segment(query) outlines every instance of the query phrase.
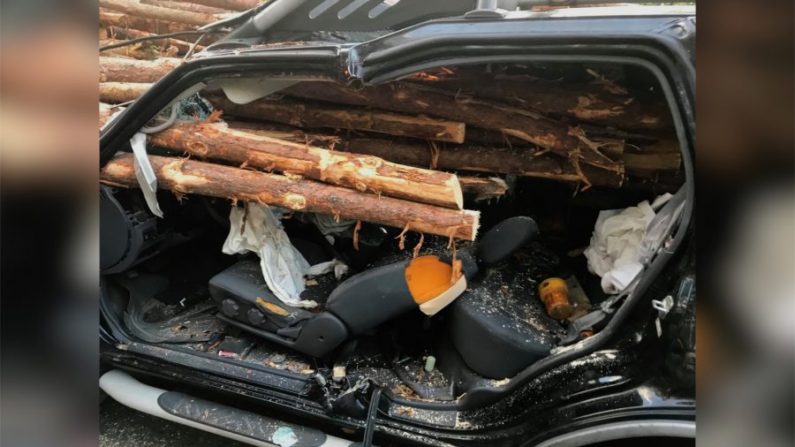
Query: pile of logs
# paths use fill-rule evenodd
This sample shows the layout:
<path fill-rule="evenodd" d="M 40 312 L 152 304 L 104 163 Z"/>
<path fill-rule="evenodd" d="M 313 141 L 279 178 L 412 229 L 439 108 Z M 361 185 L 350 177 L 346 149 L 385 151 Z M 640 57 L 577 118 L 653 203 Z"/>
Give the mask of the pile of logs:
<path fill-rule="evenodd" d="M 526 75 L 482 73 L 470 68 L 446 69 L 426 72 L 389 84 L 356 88 L 338 82 L 308 81 L 295 84 L 273 95 L 244 104 L 233 103 L 220 89 L 200 92 L 216 111 L 210 120 L 180 121 L 149 138 L 150 144 L 191 158 L 151 156 L 161 187 L 179 194 L 198 194 L 278 205 L 295 210 L 315 212 L 473 241 L 478 227 L 478 212 L 463 210 L 463 193 L 472 193 L 476 199 L 499 197 L 508 190 L 505 176 L 522 176 L 569 182 L 584 190 L 592 186 L 618 188 L 640 183 L 657 183 L 676 178 L 682 161 L 665 105 L 637 101 L 625 89 L 594 73 L 592 82 L 565 83 L 539 80 Z M 100 35 L 109 43 L 161 33 L 191 30 L 257 4 L 259 0 L 100 0 Z M 107 119 L 110 105 L 133 101 L 182 61 L 178 56 L 203 48 L 194 42 L 170 38 L 143 45 L 116 48 L 100 55 L 100 80 L 101 122 Z M 131 155 L 118 155 L 101 173 L 104 183 L 130 187 L 137 186 Z"/>
<path fill-rule="evenodd" d="M 99 0 L 99 47 L 107 46 L 131 39 L 136 39 L 159 34 L 196 31 L 200 27 L 235 15 L 259 5 L 264 0 Z M 141 59 L 154 59 L 187 54 L 201 33 L 183 38 L 173 38 L 145 41 L 134 45 L 108 49 L 102 53 Z M 200 41 L 205 44 L 211 43 L 218 36 L 206 35 Z M 205 47 L 197 43 L 193 51 L 200 51 Z"/>

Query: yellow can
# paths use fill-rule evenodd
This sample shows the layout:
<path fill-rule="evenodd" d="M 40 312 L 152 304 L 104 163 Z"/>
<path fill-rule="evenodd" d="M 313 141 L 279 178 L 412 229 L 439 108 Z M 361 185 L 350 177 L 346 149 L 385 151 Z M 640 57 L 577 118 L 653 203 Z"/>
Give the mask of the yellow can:
<path fill-rule="evenodd" d="M 569 300 L 568 288 L 565 280 L 557 277 L 551 277 L 541 282 L 538 289 L 540 298 L 544 305 L 549 316 L 557 320 L 562 320 L 571 316 L 573 312 L 573 308 Z"/>

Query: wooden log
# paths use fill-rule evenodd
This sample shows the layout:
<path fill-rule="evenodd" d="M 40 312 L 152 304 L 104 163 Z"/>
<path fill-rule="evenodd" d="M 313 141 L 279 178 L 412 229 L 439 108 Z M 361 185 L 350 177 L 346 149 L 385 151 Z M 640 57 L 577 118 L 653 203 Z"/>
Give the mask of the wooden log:
<path fill-rule="evenodd" d="M 658 141 L 660 137 L 668 134 L 668 130 L 663 130 L 661 135 L 659 131 L 650 130 L 628 131 L 619 129 L 612 127 L 605 127 L 586 123 L 582 123 L 579 127 L 585 131 L 589 138 L 609 138 L 620 139 L 632 144 L 645 145 L 652 144 Z"/>
<path fill-rule="evenodd" d="M 109 56 L 100 56 L 99 61 L 100 71 L 99 82 L 155 82 L 164 76 L 179 65 L 183 61 L 175 58 L 161 58 L 151 61 L 146 61 Z"/>
<path fill-rule="evenodd" d="M 177 47 L 168 47 L 158 46 L 148 42 L 142 42 L 140 43 L 127 45 L 102 51 L 101 54 L 108 56 L 120 56 L 142 60 L 153 60 L 162 57 L 171 57 L 177 55 L 178 51 Z M 121 40 L 115 39 L 103 39 L 99 41 L 99 46 L 104 46 L 122 42 Z"/>
<path fill-rule="evenodd" d="M 189 31 L 194 31 L 197 27 L 191 25 L 136 16 L 109 11 L 101 8 L 99 14 L 99 23 L 103 26 L 114 26 L 122 28 L 131 28 L 156 34 L 160 34 Z M 209 35 L 204 42 L 210 43 Z"/>
<path fill-rule="evenodd" d="M 299 143 L 312 144 L 316 141 L 333 141 L 340 142 L 341 138 L 332 134 L 317 134 L 308 132 L 288 125 L 250 121 L 242 121 L 227 119 L 225 121 L 230 128 L 238 129 L 265 136 Z M 333 149 L 331 146 L 327 148 Z"/>
<path fill-rule="evenodd" d="M 670 115 L 664 103 L 642 103 L 625 91 L 619 91 L 602 82 L 583 83 L 577 82 L 540 81 L 534 77 L 519 75 L 469 75 L 462 77 L 444 77 L 432 82 L 432 85 L 453 91 L 460 95 L 475 96 L 510 103 L 517 106 L 530 107 L 541 113 L 630 130 L 641 129 L 658 129 L 671 126 Z"/>
<path fill-rule="evenodd" d="M 454 92 L 406 82 L 401 82 L 355 89 L 333 82 L 310 81 L 300 83 L 283 90 L 283 94 L 309 99 L 352 105 L 373 107 L 415 114 L 422 114 L 462 122 L 469 125 L 498 131 L 545 148 L 605 169 L 618 169 L 613 161 L 590 147 L 584 134 L 577 129 L 530 110 L 474 98 L 457 96 Z"/>
<path fill-rule="evenodd" d="M 462 189 L 466 193 L 473 194 L 476 201 L 488 200 L 501 197 L 506 194 L 508 187 L 507 183 L 502 179 L 498 177 L 486 177 L 458 176 Z"/>
<path fill-rule="evenodd" d="M 630 146 L 638 146 L 637 152 L 625 152 L 626 143 L 620 139 L 604 137 L 590 137 L 602 153 L 617 161 L 623 163 L 626 173 L 635 176 L 648 176 L 661 171 L 674 171 L 679 169 L 681 165 L 681 154 L 678 148 L 678 143 L 664 139 L 654 142 L 648 142 L 654 138 L 646 137 L 643 143 Z M 467 131 L 466 141 L 475 145 L 485 145 L 489 146 L 500 145 L 515 147 L 528 147 L 520 140 L 506 135 L 502 135 L 492 131 L 469 127 Z"/>
<path fill-rule="evenodd" d="M 522 148 L 470 146 L 446 147 L 432 147 L 402 142 L 384 142 L 379 144 L 367 138 L 344 140 L 338 149 L 377 156 L 397 163 L 428 167 L 435 169 L 507 174 L 570 182 L 582 182 L 596 186 L 619 187 L 623 184 L 624 170 L 622 164 L 617 164 L 618 169 L 602 169 L 597 166 L 582 164 L 580 173 L 568 158 L 526 147 Z"/>
<path fill-rule="evenodd" d="M 99 100 L 106 103 L 114 104 L 131 101 L 136 99 L 141 96 L 144 92 L 150 88 L 151 84 L 147 83 L 135 83 L 113 82 L 101 82 L 99 85 Z"/>
<path fill-rule="evenodd" d="M 367 191 L 417 202 L 458 209 L 463 208 L 463 195 L 457 178 L 454 174 L 395 164 L 374 156 L 336 152 L 321 148 L 263 136 L 228 128 L 224 125 L 199 122 L 177 122 L 166 130 L 150 136 L 150 143 L 157 146 L 182 151 L 187 154 L 203 158 L 221 160 L 264 170 L 277 170 L 286 174 L 302 176 L 332 184 L 355 189 L 361 192 Z"/>
<path fill-rule="evenodd" d="M 210 14 L 200 13 L 196 12 L 172 9 L 144 4 L 134 0 L 99 0 L 99 5 L 108 9 L 141 17 L 185 24 L 199 27 L 216 21 L 223 17 Z"/>
<path fill-rule="evenodd" d="M 214 93 L 205 95 L 214 106 L 224 111 L 225 115 L 259 119 L 266 117 L 270 120 L 301 127 L 322 127 L 340 129 L 364 130 L 395 135 L 458 142 L 463 141 L 465 134 L 465 128 L 463 124 L 425 118 L 386 113 L 376 113 L 367 111 L 333 108 L 294 103 L 277 102 L 262 100 L 244 105 L 232 103 L 221 94 Z M 109 83 L 103 82 L 100 86 L 100 101 L 117 103 L 134 100 L 146 91 L 151 84 L 134 82 L 120 83 Z"/>
<path fill-rule="evenodd" d="M 126 28 L 115 26 L 108 26 L 105 30 L 108 38 L 127 40 L 154 36 L 156 34 L 131 28 Z M 187 53 L 193 44 L 184 40 L 171 38 L 165 38 L 149 41 L 150 44 L 163 48 L 170 46 L 177 48 L 178 54 L 183 55 Z M 201 45 L 196 45 L 194 51 L 198 52 L 205 48 Z"/>
<path fill-rule="evenodd" d="M 628 146 L 633 151 L 626 151 L 620 154 L 620 158 L 624 164 L 627 173 L 634 177 L 656 177 L 660 174 L 669 175 L 680 170 L 682 159 L 679 143 L 675 139 L 669 138 L 662 138 L 654 143 L 637 146 L 632 145 Z"/>
<path fill-rule="evenodd" d="M 471 127 L 467 127 L 466 142 L 473 145 L 498 146 L 521 147 L 529 147 L 528 142 L 499 132 Z M 609 136 L 593 136 L 589 134 L 588 138 L 602 154 L 605 154 L 613 160 L 620 160 L 620 155 L 624 152 L 625 140 Z"/>
<path fill-rule="evenodd" d="M 229 10 L 240 11 L 244 11 L 255 7 L 264 2 L 261 0 L 178 0 L 181 2 L 185 2 L 192 3 Z"/>
<path fill-rule="evenodd" d="M 361 136 L 343 136 L 307 132 L 288 126 L 257 122 L 227 121 L 230 127 L 261 135 L 300 143 L 313 144 L 332 149 L 336 148 L 364 153 L 373 153 L 391 161 L 425 167 L 430 165 L 434 149 L 428 144 L 404 142 L 399 144 L 393 141 L 365 137 L 363 142 Z M 678 144 L 674 141 L 662 140 L 657 143 L 643 146 L 635 152 L 626 152 L 622 141 L 609 139 L 596 139 L 601 151 L 623 164 L 626 174 L 637 176 L 648 176 L 657 172 L 678 170 L 681 165 L 681 155 L 678 151 Z M 598 186 L 616 186 L 618 181 L 608 176 L 597 174 L 594 180 Z M 539 150 L 527 145 L 514 147 L 510 150 L 524 151 L 528 154 L 536 154 Z M 397 151 L 407 148 L 409 153 L 418 153 L 431 155 L 401 157 Z M 370 147 L 389 147 L 394 152 L 384 151 L 374 152 Z M 435 150 L 448 151 L 459 150 L 457 146 L 446 146 Z M 540 168 L 550 165 L 537 161 L 527 163 Z M 484 159 L 499 157 L 498 152 L 493 155 L 484 154 Z M 567 169 L 566 174 L 561 180 L 572 181 Z M 465 193 L 467 189 L 463 182 L 463 176 L 458 176 Z M 483 172 L 489 172 L 490 163 L 485 163 Z M 450 164 L 445 169 L 459 169 L 455 164 Z M 481 145 L 466 145 L 473 147 L 494 147 Z M 466 154 L 469 150 L 463 148 L 462 153 Z M 601 180 L 606 180 L 607 184 L 601 185 Z M 556 157 L 549 155 L 541 155 L 540 157 Z M 533 172 L 532 168 L 524 172 Z M 599 172 L 595 168 L 591 172 Z M 511 173 L 496 171 L 503 174 Z M 446 157 L 441 160 L 445 162 Z"/>
<path fill-rule="evenodd" d="M 582 176 L 570 160 L 555 154 L 543 153 L 537 148 L 526 146 L 522 147 L 478 146 L 473 145 L 451 146 L 433 145 L 422 143 L 355 136 L 342 136 L 315 134 L 290 127 L 254 122 L 230 121 L 229 126 L 268 137 L 278 138 L 301 143 L 309 143 L 340 150 L 373 155 L 397 163 L 436 169 L 469 171 L 496 174 L 508 174 L 570 182 L 583 182 L 583 175 L 591 185 L 617 188 L 623 185 L 624 169 L 622 163 L 617 163 L 618 169 L 601 169 L 597 166 L 581 165 Z"/>
<path fill-rule="evenodd" d="M 680 145 L 675 135 L 670 136 L 665 136 L 652 143 L 640 146 L 639 151 L 649 153 L 681 153 Z"/>
<path fill-rule="evenodd" d="M 220 14 L 230 14 L 232 11 L 225 9 L 209 6 L 198 4 L 195 2 L 191 2 L 185 1 L 185 2 L 166 0 L 141 0 L 141 3 L 160 7 L 207 14 L 219 15 Z"/>
<path fill-rule="evenodd" d="M 478 145 L 485 145 L 528 146 L 528 142 L 519 138 L 511 136 L 499 131 L 484 129 L 472 126 L 467 126 L 466 139 L 464 143 Z"/>
<path fill-rule="evenodd" d="M 461 143 L 465 137 L 465 125 L 459 122 L 416 116 L 346 107 L 336 107 L 327 105 L 287 101 L 275 101 L 262 99 L 243 105 L 236 104 L 228 100 L 222 93 L 204 95 L 216 108 L 222 110 L 225 115 L 256 119 L 265 119 L 298 127 L 344 129 L 367 131 L 407 137 Z"/>
<path fill-rule="evenodd" d="M 626 153 L 622 155 L 626 170 L 628 174 L 638 176 L 648 176 L 660 171 L 675 171 L 679 169 L 682 161 L 680 152 L 645 152 L 641 153 Z"/>
<path fill-rule="evenodd" d="M 479 226 L 479 215 L 477 211 L 448 209 L 389 197 L 381 197 L 310 180 L 289 178 L 285 176 L 172 157 L 149 156 L 157 177 L 159 187 L 181 194 L 196 194 L 230 199 L 236 201 L 256 202 L 284 207 L 295 211 L 320 213 L 346 219 L 368 221 L 394 227 L 466 240 L 474 240 Z M 126 153 L 115 156 L 101 171 L 101 181 L 107 184 L 126 187 L 137 187 L 132 154 Z"/>

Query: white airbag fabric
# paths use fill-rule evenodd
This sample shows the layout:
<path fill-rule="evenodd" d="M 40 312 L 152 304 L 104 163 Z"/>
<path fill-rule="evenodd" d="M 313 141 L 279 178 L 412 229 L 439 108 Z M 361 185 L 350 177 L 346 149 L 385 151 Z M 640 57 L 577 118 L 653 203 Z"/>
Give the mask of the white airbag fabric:
<path fill-rule="evenodd" d="M 248 252 L 254 252 L 259 256 L 261 269 L 266 283 L 275 296 L 287 305 L 305 308 L 312 308 L 318 306 L 315 301 L 300 299 L 300 295 L 305 289 L 304 276 L 317 276 L 333 271 L 338 278 L 347 271 L 347 266 L 337 259 L 312 266 L 291 243 L 273 209 L 264 204 L 248 203 L 243 207 L 233 207 L 230 213 L 230 231 L 221 251 L 226 254 L 242 254 Z"/>
<path fill-rule="evenodd" d="M 647 229 L 655 216 L 655 211 L 671 198 L 670 193 L 658 197 L 651 206 L 648 201 L 643 201 L 636 206 L 624 209 L 606 210 L 600 212 L 596 222 L 590 245 L 584 252 L 588 262 L 588 267 L 591 272 L 601 277 L 601 286 L 605 293 L 612 294 L 620 293 L 626 289 L 643 269 L 643 265 L 641 261 L 643 243 Z"/>

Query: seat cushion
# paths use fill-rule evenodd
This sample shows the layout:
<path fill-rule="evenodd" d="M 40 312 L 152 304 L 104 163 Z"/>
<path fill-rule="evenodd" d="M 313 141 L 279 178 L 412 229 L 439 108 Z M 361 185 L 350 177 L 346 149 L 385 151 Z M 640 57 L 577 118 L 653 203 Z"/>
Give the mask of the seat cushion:
<path fill-rule="evenodd" d="M 543 306 L 537 295 L 537 286 L 540 279 L 533 277 L 530 270 L 515 262 L 505 262 L 497 268 L 488 269 L 483 278 L 471 284 L 470 289 L 453 304 L 450 327 L 451 337 L 455 346 L 468 366 L 477 373 L 487 378 L 500 379 L 514 376 L 517 372 L 549 354 L 564 329 L 561 324 L 547 316 Z"/>

